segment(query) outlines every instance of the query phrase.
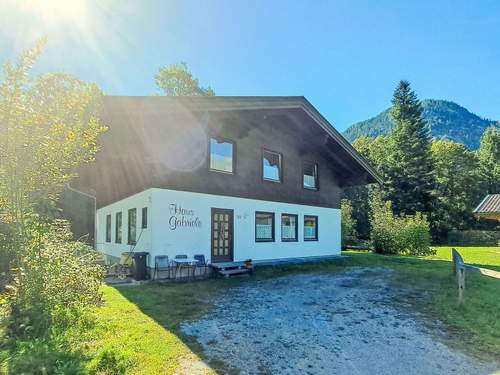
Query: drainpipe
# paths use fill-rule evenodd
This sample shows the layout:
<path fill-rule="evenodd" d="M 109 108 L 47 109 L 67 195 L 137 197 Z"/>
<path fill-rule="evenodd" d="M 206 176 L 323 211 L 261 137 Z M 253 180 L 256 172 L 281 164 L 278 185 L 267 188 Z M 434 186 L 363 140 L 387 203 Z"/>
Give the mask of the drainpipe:
<path fill-rule="evenodd" d="M 76 189 L 72 187 L 71 187 L 70 183 L 67 183 L 67 188 L 72 191 L 74 192 L 82 195 L 93 200 L 94 210 L 94 215 L 93 219 L 94 229 L 93 239 L 94 247 L 93 245 L 94 250 L 98 250 L 96 249 L 97 237 L 97 224 L 96 222 L 97 200 L 95 196 L 82 191 Z M 95 195 L 95 190 L 91 189 L 94 193 Z"/>

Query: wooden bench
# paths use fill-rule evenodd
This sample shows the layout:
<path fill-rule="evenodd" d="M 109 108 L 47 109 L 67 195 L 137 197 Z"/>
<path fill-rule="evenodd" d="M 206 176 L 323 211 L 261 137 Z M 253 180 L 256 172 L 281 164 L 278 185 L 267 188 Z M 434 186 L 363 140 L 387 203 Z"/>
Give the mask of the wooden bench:
<path fill-rule="evenodd" d="M 464 261 L 462 257 L 458 251 L 454 248 L 452 248 L 453 270 L 454 274 L 456 275 L 458 287 L 458 304 L 460 305 L 464 303 L 465 283 L 465 273 L 466 271 L 479 273 L 496 279 L 500 279 L 500 272 L 467 264 Z"/>

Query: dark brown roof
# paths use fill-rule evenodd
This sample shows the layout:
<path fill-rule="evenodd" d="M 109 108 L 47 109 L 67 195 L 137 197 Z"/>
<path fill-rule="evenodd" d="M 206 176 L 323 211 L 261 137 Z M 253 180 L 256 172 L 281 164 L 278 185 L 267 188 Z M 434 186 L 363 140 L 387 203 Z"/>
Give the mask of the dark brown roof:
<path fill-rule="evenodd" d="M 473 212 L 480 215 L 482 214 L 499 213 L 500 213 L 500 194 L 488 194 L 483 200 L 475 209 Z"/>

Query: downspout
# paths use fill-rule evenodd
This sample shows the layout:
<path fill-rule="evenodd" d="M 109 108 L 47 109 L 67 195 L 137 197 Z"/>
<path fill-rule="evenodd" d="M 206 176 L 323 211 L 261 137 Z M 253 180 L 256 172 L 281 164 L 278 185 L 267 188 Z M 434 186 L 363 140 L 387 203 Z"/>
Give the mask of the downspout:
<path fill-rule="evenodd" d="M 69 190 L 82 195 L 93 200 L 94 208 L 93 226 L 94 226 L 93 242 L 93 246 L 94 250 L 98 250 L 96 249 L 97 237 L 97 222 L 96 224 L 97 218 L 96 216 L 97 212 L 97 200 L 95 196 L 82 191 L 76 189 L 72 187 L 71 187 L 70 183 L 67 183 L 67 187 Z"/>

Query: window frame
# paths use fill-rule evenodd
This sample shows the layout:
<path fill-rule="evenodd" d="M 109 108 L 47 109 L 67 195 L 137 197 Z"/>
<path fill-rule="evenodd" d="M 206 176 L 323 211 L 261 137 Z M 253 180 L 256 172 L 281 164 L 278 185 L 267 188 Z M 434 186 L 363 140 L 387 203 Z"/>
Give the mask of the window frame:
<path fill-rule="evenodd" d="M 208 139 L 208 146 L 207 159 L 208 169 L 210 172 L 214 172 L 229 175 L 236 175 L 236 141 L 231 139 L 219 136 L 210 136 Z M 211 140 L 214 139 L 220 142 L 221 141 L 225 143 L 232 143 L 232 171 L 230 172 L 213 168 L 211 166 Z"/>
<path fill-rule="evenodd" d="M 274 212 L 260 211 L 255 211 L 254 233 L 255 241 L 256 242 L 275 242 L 275 214 Z M 261 239 L 257 238 L 257 215 L 259 214 L 266 214 L 271 215 L 272 219 L 272 238 Z"/>
<path fill-rule="evenodd" d="M 127 244 L 130 245 L 136 245 L 137 243 L 137 208 L 132 208 L 127 211 L 128 212 L 127 219 Z M 130 221 L 131 216 L 131 212 L 135 212 L 135 233 L 135 237 L 133 241 L 131 241 L 131 219 Z"/>
<path fill-rule="evenodd" d="M 275 151 L 270 150 L 262 147 L 261 152 L 261 161 L 260 159 L 261 167 L 261 177 L 263 181 L 274 183 L 283 183 L 283 174 L 284 176 L 283 169 L 283 153 Z M 264 175 L 264 155 L 266 152 L 269 153 L 274 154 L 279 156 L 279 180 L 269 179 L 271 178 L 266 178 Z"/>
<path fill-rule="evenodd" d="M 116 212 L 115 217 L 115 243 L 120 244 L 121 244 L 123 239 L 122 240 L 123 235 L 122 231 L 123 221 L 123 216 L 122 211 L 118 211 L 120 212 Z M 120 218 L 120 220 L 117 219 Z"/>
<path fill-rule="evenodd" d="M 147 207 L 142 207 L 141 214 L 141 229 L 147 229 L 148 225 L 148 216 L 147 218 L 148 212 L 148 207 L 146 206 Z"/>
<path fill-rule="evenodd" d="M 318 241 L 319 239 L 319 217 L 316 215 L 304 215 L 304 218 L 303 223 L 304 229 L 303 233 L 304 241 Z M 316 225 L 315 230 L 315 237 L 313 238 L 306 238 L 305 235 L 305 230 L 306 226 L 305 224 L 306 218 L 314 218 L 315 220 Z"/>
<path fill-rule="evenodd" d="M 105 242 L 110 243 L 111 243 L 112 222 L 112 216 L 111 214 L 107 214 L 106 217 L 106 225 L 105 238 Z"/>
<path fill-rule="evenodd" d="M 303 160 L 302 175 L 302 187 L 307 190 L 314 191 L 318 191 L 319 189 L 319 167 L 318 163 L 306 160 L 304 162 Z M 313 188 L 305 186 L 305 173 L 306 165 L 308 165 L 308 164 L 313 166 L 315 169 L 315 187 Z"/>
<path fill-rule="evenodd" d="M 298 242 L 298 228 L 299 224 L 298 219 L 298 215 L 296 214 L 282 213 L 281 216 L 281 241 L 284 242 Z M 283 238 L 283 218 L 284 216 L 293 217 L 295 217 L 295 239 Z"/>

